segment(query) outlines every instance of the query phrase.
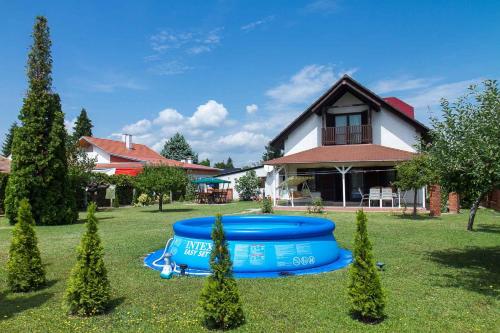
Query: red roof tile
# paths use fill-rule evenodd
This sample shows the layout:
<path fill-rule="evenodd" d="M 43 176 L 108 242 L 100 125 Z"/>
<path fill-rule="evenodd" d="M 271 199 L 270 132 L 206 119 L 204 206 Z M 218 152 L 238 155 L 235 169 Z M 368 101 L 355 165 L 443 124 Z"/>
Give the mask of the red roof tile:
<path fill-rule="evenodd" d="M 355 162 L 379 162 L 392 161 L 390 162 L 409 160 L 416 154 L 407 151 L 396 149 L 374 144 L 358 144 L 356 145 L 344 145 L 322 146 L 311 149 L 264 162 L 264 164 L 272 165 L 310 163 L 326 163 Z"/>

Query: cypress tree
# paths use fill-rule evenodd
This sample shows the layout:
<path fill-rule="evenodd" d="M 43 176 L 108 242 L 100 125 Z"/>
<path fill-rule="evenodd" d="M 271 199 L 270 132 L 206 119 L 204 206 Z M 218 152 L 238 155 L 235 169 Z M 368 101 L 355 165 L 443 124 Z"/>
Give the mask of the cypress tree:
<path fill-rule="evenodd" d="M 98 233 L 97 219 L 95 216 L 96 207 L 95 203 L 91 203 L 88 208 L 87 213 L 86 231 L 81 240 L 80 246 L 78 248 L 78 258 L 69 278 L 64 300 L 68 313 L 81 316 L 90 316 L 102 313 L 106 310 L 109 305 L 110 299 L 110 284 L 107 275 L 107 271 L 103 260 L 104 252 Z"/>
<path fill-rule="evenodd" d="M 52 61 L 50 49 L 51 43 L 46 18 L 38 16 L 36 20 L 33 32 L 33 43 L 28 58 L 27 72 L 29 87 L 19 117 L 21 124 L 19 128 L 15 130 L 12 147 L 12 158 L 11 171 L 6 192 L 6 214 L 12 224 L 15 223 L 17 209 L 21 198 L 28 198 L 31 204 L 33 216 L 36 223 L 41 225 L 70 223 L 74 221 L 76 215 L 74 201 L 68 186 L 68 170 L 65 144 L 67 135 L 64 126 L 64 115 L 62 111 L 59 96 L 52 92 Z"/>
<path fill-rule="evenodd" d="M 12 144 L 14 136 L 14 133 L 18 126 L 16 121 L 11 126 L 7 134 L 6 135 L 2 148 L 2 155 L 6 157 L 10 155 L 12 150 Z"/>
<path fill-rule="evenodd" d="M 42 263 L 39 249 L 37 243 L 38 243 L 34 228 L 34 221 L 31 212 L 31 207 L 26 198 L 20 201 L 16 225 L 13 230 L 13 237 L 9 253 L 9 258 L 7 263 L 8 279 L 8 283 L 11 290 L 15 292 L 26 292 L 36 290 L 43 286 L 46 282 L 45 271 Z"/>
<path fill-rule="evenodd" d="M 93 126 L 91 121 L 84 107 L 82 109 L 77 119 L 73 128 L 73 137 L 75 142 L 80 138 L 83 136 L 92 136 L 92 130 Z"/>
<path fill-rule="evenodd" d="M 356 232 L 354 244 L 354 260 L 350 268 L 350 283 L 348 288 L 348 292 L 351 302 L 351 312 L 354 317 L 366 322 L 376 322 L 384 319 L 385 298 L 374 262 L 372 251 L 372 246 L 368 238 L 366 214 L 360 209 L 356 215 Z"/>
<path fill-rule="evenodd" d="M 232 274 L 232 264 L 228 247 L 227 242 L 225 238 L 222 221 L 222 217 L 219 213 L 216 217 L 211 236 L 213 241 L 213 245 L 210 257 L 210 265 L 212 274 L 207 278 L 204 288 L 202 291 L 199 303 L 204 313 L 204 324 L 211 329 L 227 329 L 236 327 L 244 323 L 245 320 L 243 310 L 239 298 L 239 294 L 236 282 Z"/>

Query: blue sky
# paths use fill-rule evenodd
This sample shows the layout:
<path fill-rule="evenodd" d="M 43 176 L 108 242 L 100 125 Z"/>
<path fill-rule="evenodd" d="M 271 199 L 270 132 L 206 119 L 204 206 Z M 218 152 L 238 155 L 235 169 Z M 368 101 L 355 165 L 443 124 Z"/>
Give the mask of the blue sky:
<path fill-rule="evenodd" d="M 264 145 L 341 75 L 347 73 L 382 96 L 397 96 L 415 106 L 417 119 L 428 124 L 429 111 L 439 114 L 438 102 L 440 97 L 455 98 L 463 93 L 468 85 L 484 78 L 498 78 L 500 73 L 500 1 L 490 1 L 256 1 L 6 1 L 0 0 L 0 136 L 2 140 L 9 126 L 17 117 L 26 88 L 25 65 L 35 15 L 48 17 L 53 42 L 54 88 L 61 96 L 68 125 L 76 117 L 82 107 L 86 108 L 94 124 L 94 136 L 111 138 L 124 131 L 134 134 L 135 140 L 160 149 L 164 140 L 177 131 L 183 132 L 201 158 L 208 157 L 213 161 L 225 160 L 230 155 L 240 166 L 260 159 Z"/>

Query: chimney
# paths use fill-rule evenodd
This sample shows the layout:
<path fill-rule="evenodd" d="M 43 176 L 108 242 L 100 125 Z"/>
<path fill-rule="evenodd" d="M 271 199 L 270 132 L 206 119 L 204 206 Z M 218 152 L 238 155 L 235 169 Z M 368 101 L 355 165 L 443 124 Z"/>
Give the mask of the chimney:
<path fill-rule="evenodd" d="M 123 134 L 122 137 L 124 144 L 125 142 L 125 147 L 128 149 L 133 149 L 132 136 L 131 134 Z"/>
<path fill-rule="evenodd" d="M 187 163 L 189 164 L 193 164 L 193 160 L 192 157 L 189 156 L 187 159 Z"/>

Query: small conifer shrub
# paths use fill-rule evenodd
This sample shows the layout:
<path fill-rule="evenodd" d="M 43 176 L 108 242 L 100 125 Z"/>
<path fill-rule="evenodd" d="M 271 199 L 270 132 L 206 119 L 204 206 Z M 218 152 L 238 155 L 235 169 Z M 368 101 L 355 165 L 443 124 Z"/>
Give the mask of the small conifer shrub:
<path fill-rule="evenodd" d="M 98 234 L 97 219 L 95 216 L 96 207 L 95 203 L 91 203 L 88 208 L 87 213 L 86 231 L 81 240 L 80 246 L 78 248 L 78 258 L 69 278 L 64 300 L 65 305 L 69 314 L 84 316 L 90 316 L 102 313 L 106 310 L 110 302 L 110 284 L 107 275 L 107 271 L 103 261 L 104 251 Z"/>
<path fill-rule="evenodd" d="M 273 212 L 273 206 L 272 201 L 270 197 L 264 197 L 262 201 L 261 202 L 261 212 L 267 214 L 272 214 Z"/>
<path fill-rule="evenodd" d="M 210 265 L 212 273 L 207 279 L 200 298 L 200 305 L 203 311 L 204 324 L 210 329 L 227 329 L 234 328 L 244 323 L 245 319 L 236 282 L 232 274 L 232 264 L 228 247 L 223 230 L 222 217 L 219 213 L 216 217 L 212 232 L 213 245 L 210 257 Z"/>
<path fill-rule="evenodd" d="M 365 322 L 378 322 L 384 319 L 385 298 L 372 253 L 372 246 L 368 238 L 367 227 L 367 218 L 365 213 L 360 209 L 356 215 L 356 232 L 354 244 L 354 261 L 350 267 L 350 281 L 348 289 L 348 293 L 351 301 L 351 314 L 356 318 Z"/>
<path fill-rule="evenodd" d="M 113 207 L 115 208 L 119 208 L 120 206 L 119 197 L 118 192 L 119 192 L 117 188 L 115 191 L 115 197 L 112 201 Z"/>
<path fill-rule="evenodd" d="M 9 253 L 9 258 L 7 263 L 8 281 L 10 289 L 14 292 L 26 292 L 36 290 L 45 285 L 46 281 L 45 273 L 37 243 L 38 243 L 34 228 L 34 220 L 31 211 L 31 207 L 27 199 L 22 199 L 19 204 L 18 212 L 15 226 L 13 230 L 13 237 Z"/>

